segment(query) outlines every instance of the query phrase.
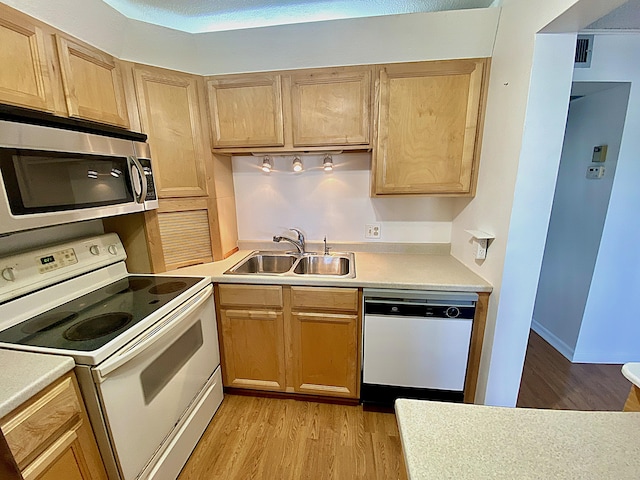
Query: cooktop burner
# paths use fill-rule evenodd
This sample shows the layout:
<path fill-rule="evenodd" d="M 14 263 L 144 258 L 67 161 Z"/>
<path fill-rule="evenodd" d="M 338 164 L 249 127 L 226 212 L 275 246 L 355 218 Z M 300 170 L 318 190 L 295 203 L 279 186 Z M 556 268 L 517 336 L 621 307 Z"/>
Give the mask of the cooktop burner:
<path fill-rule="evenodd" d="M 186 284 L 181 281 L 179 282 L 173 281 L 159 284 L 149 289 L 149 293 L 156 295 L 161 295 L 173 293 L 180 290 L 184 289 Z"/>
<path fill-rule="evenodd" d="M 94 351 L 105 345 L 122 333 L 147 317 L 202 280 L 195 277 L 185 277 L 130 275 L 59 306 L 0 332 L 0 342 L 53 348 L 72 351 Z"/>
<path fill-rule="evenodd" d="M 72 341 L 78 341 L 91 340 L 115 332 L 130 323 L 133 317 L 131 314 L 123 312 L 115 312 L 88 318 L 75 324 L 63 332 L 63 337 Z"/>
<path fill-rule="evenodd" d="M 41 315 L 39 317 L 32 319 L 35 321 L 29 322 L 23 322 L 22 332 L 29 334 L 34 334 L 40 332 L 49 330 L 75 319 L 78 315 L 74 312 L 64 311 L 55 312 Z"/>
<path fill-rule="evenodd" d="M 146 278 L 134 277 L 132 278 L 128 278 L 121 280 L 110 286 L 108 292 L 114 294 L 123 294 L 129 292 L 133 292 L 147 288 L 153 283 L 150 279 Z"/>

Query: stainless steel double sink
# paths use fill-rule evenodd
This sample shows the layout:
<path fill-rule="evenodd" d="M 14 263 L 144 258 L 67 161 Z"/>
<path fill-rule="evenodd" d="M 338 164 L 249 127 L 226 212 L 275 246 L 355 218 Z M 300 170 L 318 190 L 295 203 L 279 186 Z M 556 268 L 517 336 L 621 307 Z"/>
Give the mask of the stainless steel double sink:
<path fill-rule="evenodd" d="M 355 278 L 355 257 L 353 253 L 340 253 L 336 252 L 324 255 L 317 253 L 301 253 L 270 251 L 254 251 L 231 268 L 224 272 L 225 274 L 244 275 L 311 276 L 324 276 L 350 278 Z"/>

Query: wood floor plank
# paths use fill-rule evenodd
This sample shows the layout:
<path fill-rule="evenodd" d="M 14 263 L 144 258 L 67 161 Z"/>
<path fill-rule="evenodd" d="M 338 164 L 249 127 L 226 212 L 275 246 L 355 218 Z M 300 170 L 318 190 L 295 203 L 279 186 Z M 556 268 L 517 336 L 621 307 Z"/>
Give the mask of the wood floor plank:
<path fill-rule="evenodd" d="M 219 410 L 205 432 L 179 477 L 179 480 L 211 479 L 242 480 L 252 479 L 279 480 L 365 480 L 406 480 L 402 459 L 400 440 L 394 413 L 364 411 L 363 406 L 350 406 L 292 400 L 232 395 L 227 394 Z"/>
<path fill-rule="evenodd" d="M 531 331 L 524 366 L 520 390 L 517 403 L 517 407 L 582 410 L 621 411 L 630 388 L 630 384 L 621 373 L 621 365 L 613 364 L 584 364 L 572 363 L 550 345 L 535 332 Z"/>

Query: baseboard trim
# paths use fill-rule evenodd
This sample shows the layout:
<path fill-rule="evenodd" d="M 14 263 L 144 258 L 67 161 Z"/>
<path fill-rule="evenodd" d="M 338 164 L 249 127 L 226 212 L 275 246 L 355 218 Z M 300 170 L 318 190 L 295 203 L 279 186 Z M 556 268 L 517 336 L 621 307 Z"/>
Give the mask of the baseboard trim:
<path fill-rule="evenodd" d="M 531 329 L 535 332 L 570 361 L 573 362 L 574 353 L 574 349 L 568 345 L 553 333 L 534 319 L 531 324 Z"/>

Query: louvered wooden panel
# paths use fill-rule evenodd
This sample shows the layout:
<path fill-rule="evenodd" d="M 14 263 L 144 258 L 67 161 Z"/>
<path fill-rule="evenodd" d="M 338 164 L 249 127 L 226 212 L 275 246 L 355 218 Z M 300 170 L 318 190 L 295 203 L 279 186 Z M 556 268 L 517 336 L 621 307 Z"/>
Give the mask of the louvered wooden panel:
<path fill-rule="evenodd" d="M 167 270 L 195 264 L 213 261 L 212 249 L 208 214 L 207 210 L 192 210 L 190 211 L 182 211 L 158 213 L 158 219 L 163 251 Z"/>

